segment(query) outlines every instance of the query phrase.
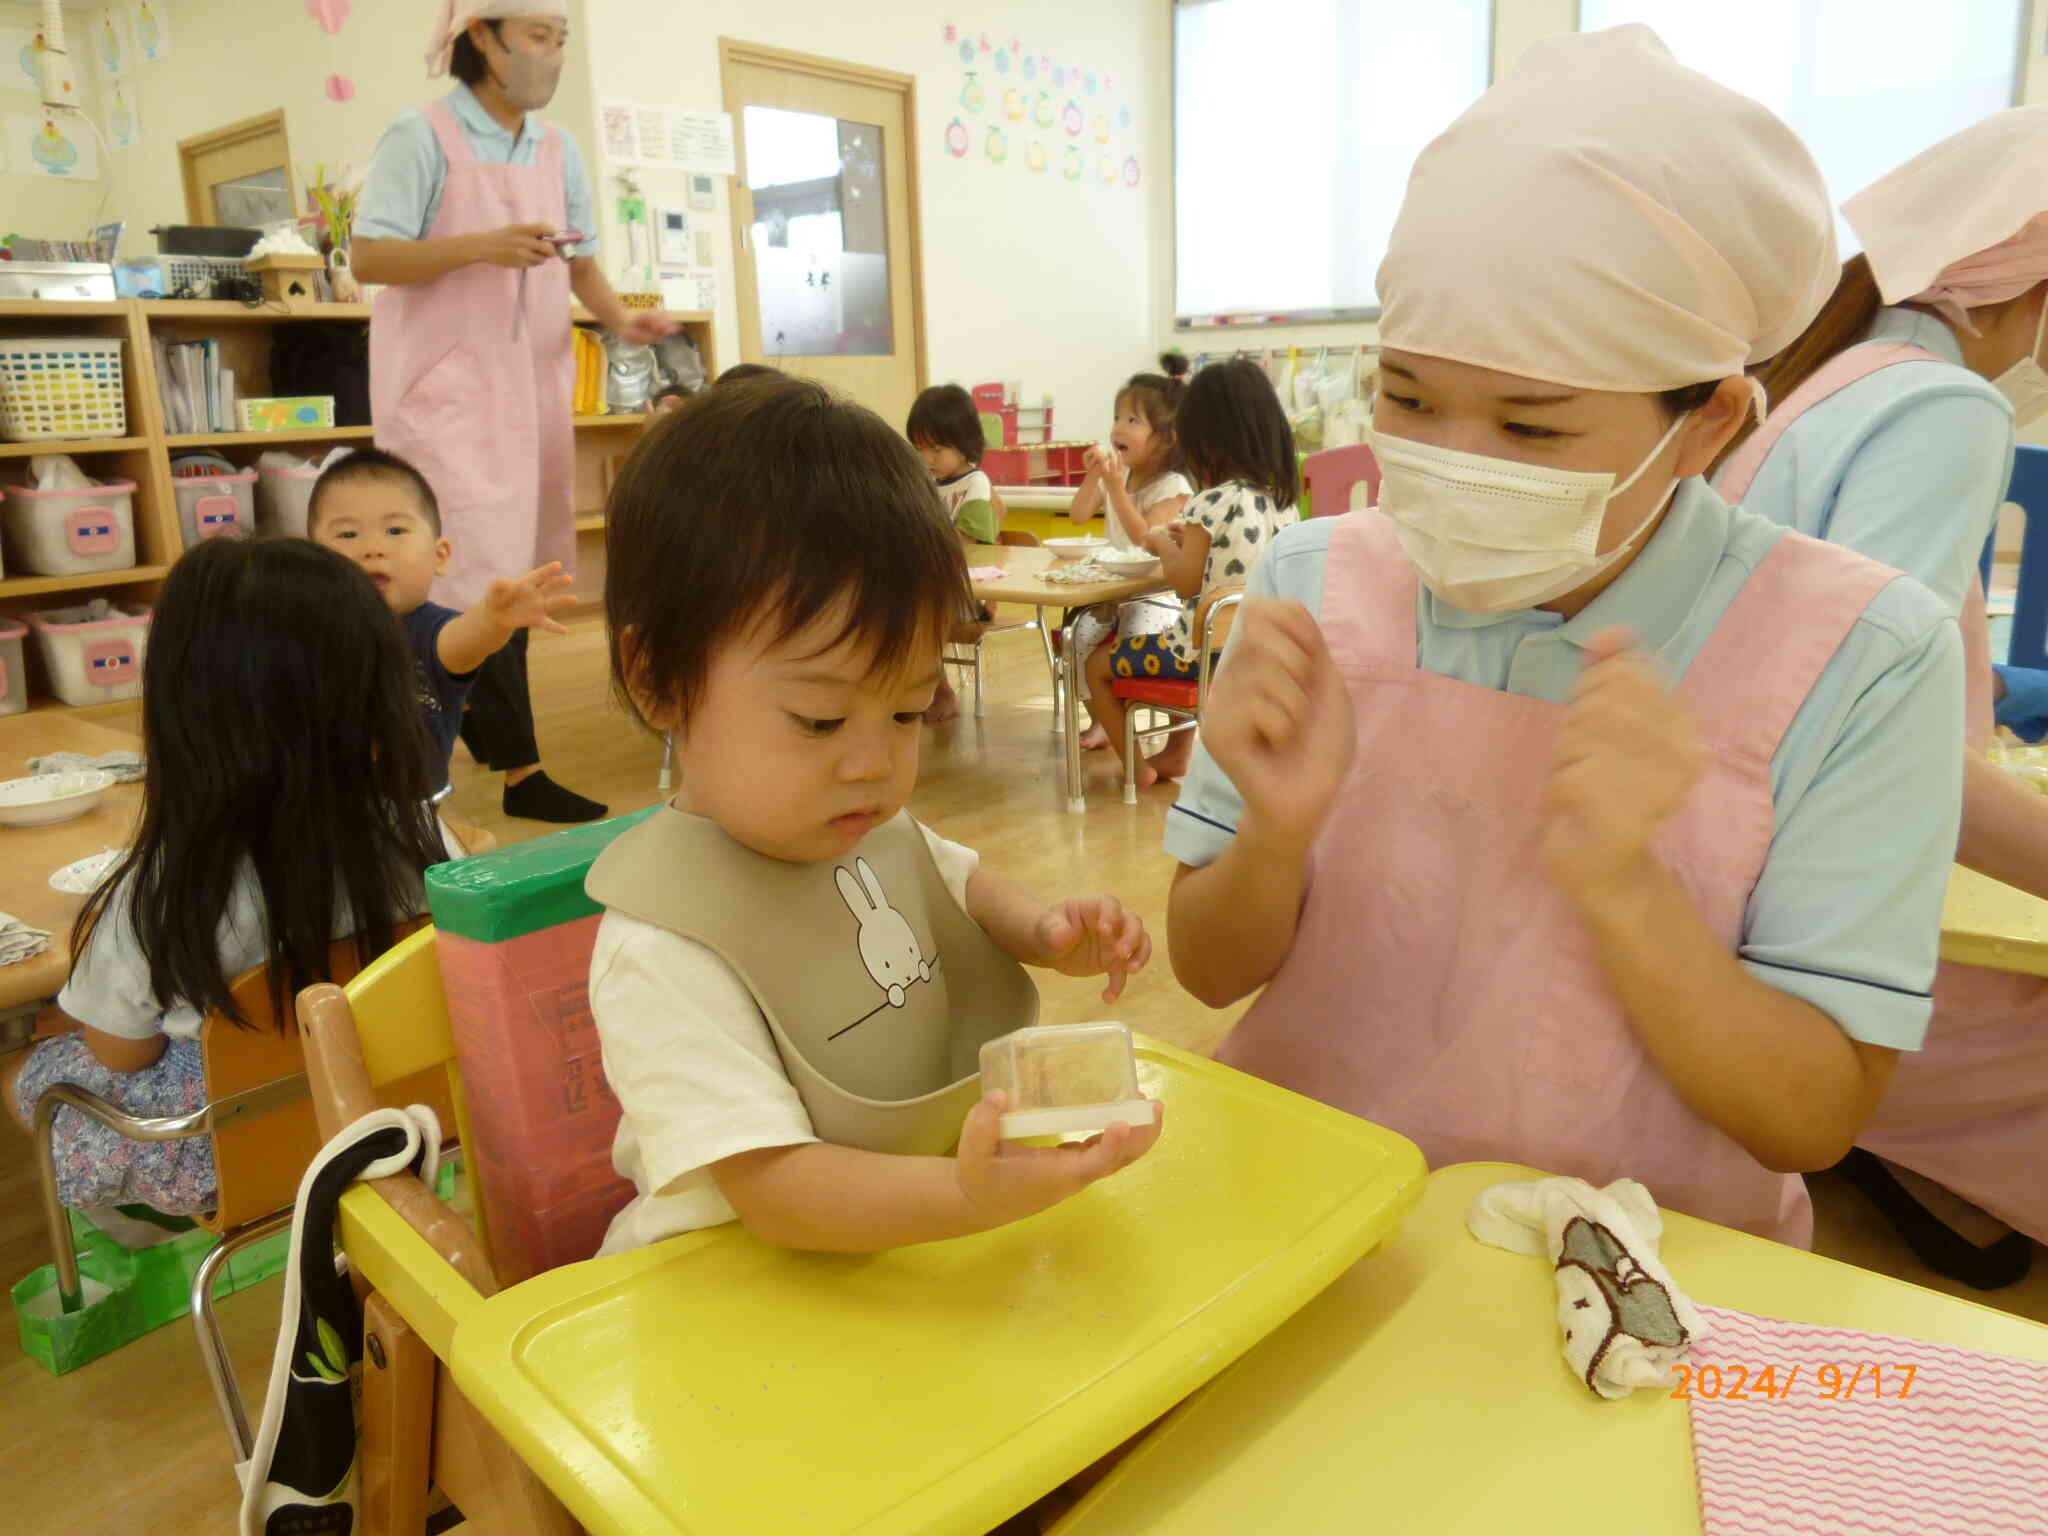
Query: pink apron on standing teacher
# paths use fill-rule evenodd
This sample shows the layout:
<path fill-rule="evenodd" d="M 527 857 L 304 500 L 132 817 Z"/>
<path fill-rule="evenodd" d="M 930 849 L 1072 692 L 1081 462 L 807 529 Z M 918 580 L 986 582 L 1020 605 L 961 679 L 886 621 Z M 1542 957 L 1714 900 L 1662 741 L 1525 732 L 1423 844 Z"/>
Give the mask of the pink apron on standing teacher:
<path fill-rule="evenodd" d="M 1417 576 L 1385 519 L 1370 511 L 1344 515 L 1331 540 L 1320 623 L 1357 713 L 1357 760 L 1312 851 L 1308 892 L 1291 954 L 1216 1058 L 1409 1135 L 1434 1167 L 1469 1160 L 1511 1160 L 1602 1185 L 1620 1176 L 1642 1180 L 1662 1205 L 1803 1247 L 1811 1240 L 1811 1206 L 1798 1176 L 1774 1173 L 1688 1107 L 1638 1041 L 1574 911 L 1541 869 L 1542 806 L 1564 705 L 1440 677 L 1417 665 Z M 1849 553 L 1788 532 L 1745 584 L 1678 686 L 1708 747 L 1706 771 L 1656 844 L 1708 927 L 1732 955 L 1741 943 L 1747 902 L 1767 859 L 1774 828 L 1769 765 L 1780 738 L 1860 614 L 1897 573 Z"/>
<path fill-rule="evenodd" d="M 377 442 L 417 466 L 435 490 L 452 553 L 448 573 L 434 585 L 434 600 L 462 609 L 476 604 L 492 579 L 514 577 L 550 560 L 574 566 L 571 286 L 567 261 L 551 260 L 520 270 L 477 261 L 425 283 L 387 286 L 376 298 L 371 329 L 371 382 Z M 540 224 L 563 231 L 567 215 L 562 140 L 555 128 L 541 123 L 537 159 L 531 167 L 478 161 L 460 124 L 445 103 L 423 108 L 446 157 L 445 185 L 429 239 L 471 235 L 513 224 Z"/>
<path fill-rule="evenodd" d="M 1893 1084 L 1857 1145 L 1938 1182 L 2040 1242 L 2048 1242 L 2048 979 L 1943 961 L 1937 972 L 1934 1013 L 1923 1050 L 1901 1054 Z M 1797 417 L 1857 379 L 1894 364 L 1946 360 L 1906 343 L 1872 343 L 1841 352 L 1793 394 L 1727 464 L 1719 487 L 1728 500 L 1739 502 L 1776 441 Z M 1966 746 L 1981 752 L 1993 738 L 1989 628 L 1981 582 L 1975 575 L 1959 616 L 1966 664 Z"/>

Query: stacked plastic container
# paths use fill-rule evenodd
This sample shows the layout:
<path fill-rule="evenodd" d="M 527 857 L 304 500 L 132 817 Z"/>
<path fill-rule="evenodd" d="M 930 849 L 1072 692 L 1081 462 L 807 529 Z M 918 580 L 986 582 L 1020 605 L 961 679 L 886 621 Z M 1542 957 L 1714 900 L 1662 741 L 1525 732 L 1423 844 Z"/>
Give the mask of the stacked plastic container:
<path fill-rule="evenodd" d="M 24 663 L 24 642 L 29 632 L 25 625 L 0 616 L 0 717 L 25 712 L 28 700 L 28 689 Z"/>
<path fill-rule="evenodd" d="M 254 470 L 241 470 L 224 458 L 212 454 L 183 456 L 172 463 L 174 493 L 178 507 L 182 545 L 188 549 L 206 538 L 254 533 L 256 526 L 254 495 L 258 477 Z"/>
<path fill-rule="evenodd" d="M 64 705 L 87 706 L 133 699 L 141 696 L 143 663 L 150 615 L 148 609 L 103 604 L 35 612 L 28 616 L 52 691 Z"/>
<path fill-rule="evenodd" d="M 134 481 L 121 481 L 73 490 L 43 490 L 26 486 L 7 486 L 5 506 L 0 509 L 8 564 L 19 573 L 64 576 L 129 569 L 136 564 L 133 513 Z"/>
<path fill-rule="evenodd" d="M 306 537 L 308 533 L 308 512 L 313 489 L 322 471 L 316 466 L 287 466 L 260 461 L 257 470 L 256 502 L 259 531 L 268 536 Z"/>
<path fill-rule="evenodd" d="M 594 1254 L 612 1218 L 634 1194 L 612 1167 L 611 1146 L 621 1109 L 606 1083 L 587 991 L 589 964 L 601 910 L 583 891 L 589 866 L 618 835 L 652 813 L 648 811 L 550 835 L 428 871 L 426 883 L 452 1030 L 462 1074 L 493 1262 L 502 1285 Z"/>

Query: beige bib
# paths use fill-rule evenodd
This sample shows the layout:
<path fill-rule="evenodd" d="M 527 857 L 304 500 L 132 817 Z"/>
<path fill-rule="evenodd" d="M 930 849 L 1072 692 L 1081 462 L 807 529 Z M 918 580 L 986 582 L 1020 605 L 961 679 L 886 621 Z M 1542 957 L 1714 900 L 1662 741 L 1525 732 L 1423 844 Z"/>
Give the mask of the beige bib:
<path fill-rule="evenodd" d="M 799 864 L 772 859 L 745 848 L 709 820 L 669 808 L 621 835 L 595 862 L 585 883 L 588 894 L 606 907 L 704 944 L 734 969 L 762 1009 L 788 1076 L 800 1094 L 817 1135 L 825 1141 L 880 1152 L 935 1155 L 949 1149 L 979 1092 L 979 1049 L 984 1042 L 1035 1022 L 1039 1000 L 1030 977 L 974 924 L 947 890 L 921 830 L 906 811 L 868 834 L 851 854 L 833 863 Z"/>

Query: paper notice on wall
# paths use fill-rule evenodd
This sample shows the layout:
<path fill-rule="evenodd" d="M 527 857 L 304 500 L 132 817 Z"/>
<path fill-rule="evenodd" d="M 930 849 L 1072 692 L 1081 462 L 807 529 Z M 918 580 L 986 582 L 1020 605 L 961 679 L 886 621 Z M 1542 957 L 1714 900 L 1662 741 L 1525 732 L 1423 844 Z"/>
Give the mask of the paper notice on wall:
<path fill-rule="evenodd" d="M 155 62 L 168 57 L 171 50 L 171 29 L 168 0 L 133 0 L 130 10 L 131 30 L 137 56 L 144 61 Z"/>
<path fill-rule="evenodd" d="M 75 181 L 98 181 L 100 173 L 96 138 L 90 126 L 71 112 L 9 114 L 5 120 L 6 159 L 16 174 L 39 174 Z"/>
<path fill-rule="evenodd" d="M 606 102 L 600 106 L 600 122 L 602 153 L 606 160 L 616 164 L 637 164 L 639 159 L 636 109 L 628 103 Z"/>
<path fill-rule="evenodd" d="M 736 173 L 732 117 L 728 113 L 671 109 L 668 113 L 668 154 L 671 165 L 698 173 L 729 176 Z"/>
<path fill-rule="evenodd" d="M 663 268 L 661 276 L 661 290 L 664 307 L 672 311 L 714 311 L 717 304 L 717 275 L 714 268 Z"/>
<path fill-rule="evenodd" d="M 666 113 L 661 107 L 643 105 L 636 109 L 636 131 L 638 142 L 638 156 L 641 163 L 650 166 L 667 165 L 667 136 Z"/>

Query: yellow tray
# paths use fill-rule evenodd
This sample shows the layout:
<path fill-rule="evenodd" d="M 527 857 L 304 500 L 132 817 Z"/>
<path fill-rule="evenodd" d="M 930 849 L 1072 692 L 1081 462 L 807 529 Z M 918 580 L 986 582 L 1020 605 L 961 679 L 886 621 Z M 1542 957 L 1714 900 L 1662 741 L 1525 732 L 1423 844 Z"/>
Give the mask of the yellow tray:
<path fill-rule="evenodd" d="M 1471 1198 L 1496 1181 L 1542 1176 L 1507 1164 L 1463 1164 L 1435 1172 L 1404 1232 L 1369 1263 L 1355 1267 L 1152 1435 L 1056 1528 L 1059 1536 L 1231 1536 L 1270 1531 L 1295 1536 L 1356 1536 L 1369 1531 L 1480 1536 L 1511 1532 L 1569 1532 L 1573 1536 L 1660 1536 L 1701 1531 L 1686 1403 L 1647 1389 L 1615 1403 L 1595 1398 L 1563 1363 L 1558 1343 L 1555 1282 L 1545 1263 L 1477 1243 L 1463 1227 Z M 1662 1257 L 1693 1300 L 1784 1319 L 1895 1334 L 2048 1361 L 2048 1328 L 2002 1312 L 1668 1211 Z"/>
<path fill-rule="evenodd" d="M 982 1533 L 1136 1433 L 1266 1335 L 1393 1230 L 1421 1192 L 1420 1152 L 1400 1136 L 1157 1042 L 1140 1040 L 1140 1083 L 1168 1106 L 1162 1140 L 1145 1160 L 1040 1217 L 986 1235 L 864 1258 L 796 1254 L 758 1243 L 732 1225 L 539 1276 L 477 1306 L 456 1326 L 450 1360 L 461 1387 L 592 1533 Z"/>

